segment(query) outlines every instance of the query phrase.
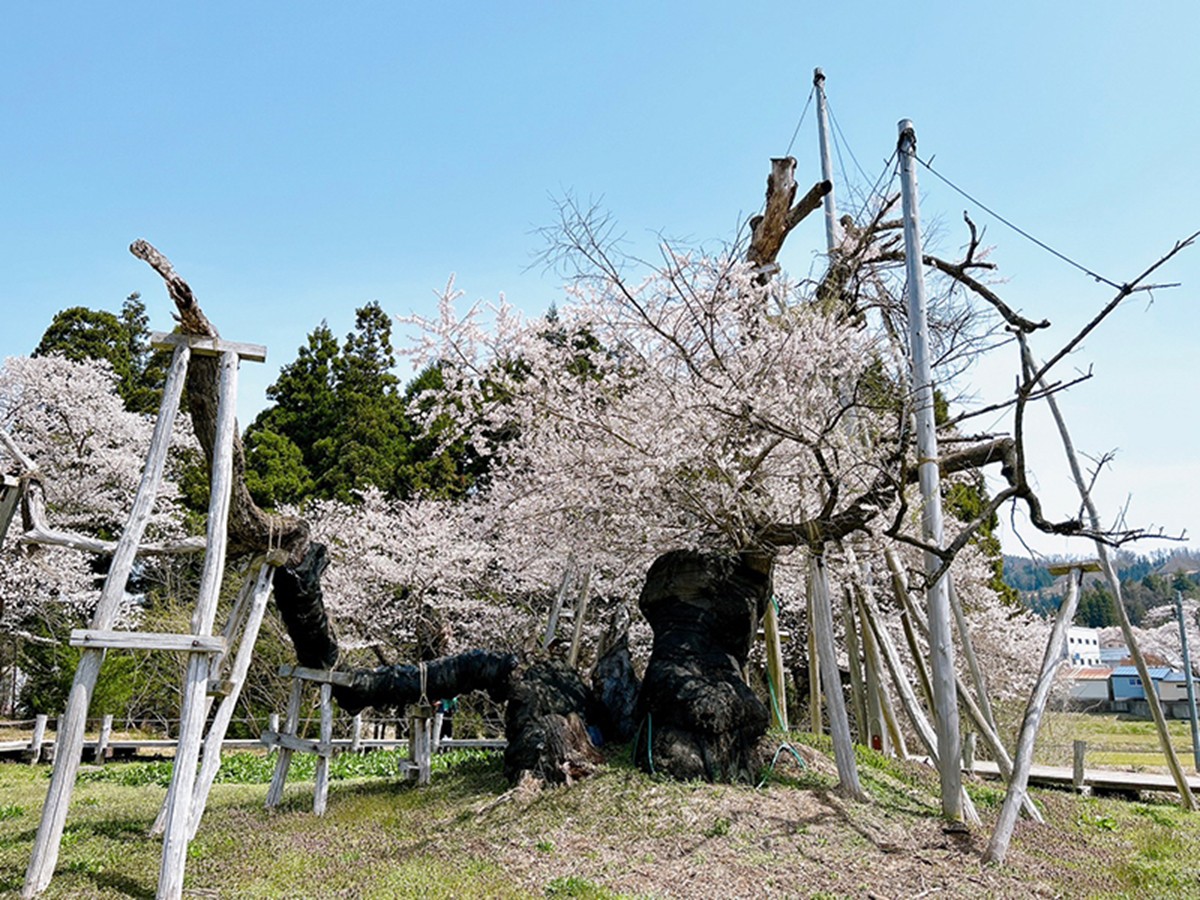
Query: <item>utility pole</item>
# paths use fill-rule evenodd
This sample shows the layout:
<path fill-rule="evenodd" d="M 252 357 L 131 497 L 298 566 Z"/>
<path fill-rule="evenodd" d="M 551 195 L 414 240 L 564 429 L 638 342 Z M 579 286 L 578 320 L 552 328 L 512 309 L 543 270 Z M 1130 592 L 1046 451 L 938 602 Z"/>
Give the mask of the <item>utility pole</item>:
<path fill-rule="evenodd" d="M 915 163 L 916 140 L 912 122 L 905 118 L 899 122 L 899 153 L 907 278 L 907 299 L 913 396 L 915 409 L 919 480 L 922 497 L 922 539 L 927 545 L 941 549 L 944 541 L 934 403 L 934 392 L 931 368 Z M 961 769 L 959 763 L 959 729 L 954 657 L 947 578 L 944 574 L 929 585 L 926 592 L 928 610 L 932 689 L 934 700 L 943 816 L 952 821 L 963 820 Z M 942 558 L 928 550 L 924 553 L 926 574 L 931 576 L 942 567 Z"/>
<path fill-rule="evenodd" d="M 831 253 L 840 243 L 840 230 L 836 217 L 836 206 L 833 187 L 827 107 L 824 89 L 825 76 L 820 68 L 815 68 L 813 82 L 817 100 L 817 113 L 822 179 L 832 185 L 829 191 L 824 197 L 823 203 L 827 248 Z"/>
<path fill-rule="evenodd" d="M 1200 772 L 1200 724 L 1197 719 L 1197 706 L 1186 629 L 1182 599 L 1182 591 L 1176 590 L 1176 608 L 1180 634 L 1183 665 L 1186 681 L 1195 771 Z"/>

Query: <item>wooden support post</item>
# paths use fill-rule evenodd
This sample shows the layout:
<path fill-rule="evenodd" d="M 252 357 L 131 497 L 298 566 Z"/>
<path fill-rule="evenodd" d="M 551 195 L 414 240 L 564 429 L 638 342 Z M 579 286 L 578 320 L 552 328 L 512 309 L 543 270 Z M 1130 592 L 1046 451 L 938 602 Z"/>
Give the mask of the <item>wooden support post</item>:
<path fill-rule="evenodd" d="M 47 714 L 38 714 L 35 718 L 35 722 L 34 729 L 30 745 L 30 755 L 29 764 L 33 765 L 39 762 L 41 758 L 48 718 Z"/>
<path fill-rule="evenodd" d="M 441 707 L 441 703 L 437 703 L 434 707 L 431 735 L 431 750 L 433 754 L 441 753 L 441 736 L 444 720 L 444 712 Z"/>
<path fill-rule="evenodd" d="M 813 601 L 813 579 L 810 571 L 806 593 L 808 644 L 809 702 L 810 730 L 812 734 L 823 734 L 823 723 L 821 693 L 821 677 L 814 624 Z"/>
<path fill-rule="evenodd" d="M 912 121 L 905 119 L 900 121 L 897 153 L 899 160 L 907 284 L 905 293 L 908 316 L 918 473 L 921 492 L 921 534 L 926 546 L 942 548 L 944 534 L 937 434 L 935 418 L 935 395 L 929 337 L 916 168 L 916 139 Z M 943 561 L 934 551 L 924 551 L 925 573 L 931 580 L 925 592 L 929 623 L 930 680 L 934 702 L 934 721 L 940 761 L 939 772 L 943 816 L 950 821 L 964 820 L 962 777 L 957 758 L 960 750 L 958 710 L 955 680 L 955 655 L 946 575 L 937 576 Z"/>
<path fill-rule="evenodd" d="M 964 735 L 962 755 L 962 766 L 963 770 L 974 775 L 977 737 L 976 732 L 969 732 Z"/>
<path fill-rule="evenodd" d="M 431 735 L 432 709 L 428 704 L 420 703 L 411 708 L 409 719 L 409 747 L 410 761 L 409 776 L 419 786 L 429 785 L 431 777 L 431 759 L 432 739 Z"/>
<path fill-rule="evenodd" d="M 362 730 L 363 726 L 362 713 L 360 712 L 353 716 L 351 726 L 351 733 L 350 752 L 356 753 L 361 751 Z"/>
<path fill-rule="evenodd" d="M 851 686 L 851 701 L 859 743 L 871 747 L 870 728 L 865 697 L 863 669 L 860 653 L 857 629 L 857 618 L 854 612 L 853 591 L 848 584 L 843 591 L 843 615 L 845 631 L 845 639 Z"/>
<path fill-rule="evenodd" d="M 962 606 L 959 600 L 953 579 L 947 575 L 948 596 L 964 655 L 973 683 L 980 710 L 985 720 L 993 732 L 998 731 L 990 700 L 986 679 L 974 649 L 973 643 Z"/>
<path fill-rule="evenodd" d="M 315 775 L 314 814 L 320 816 L 324 814 L 327 802 L 329 779 L 329 767 L 332 751 L 332 685 L 324 682 L 320 687 L 320 744 L 323 749 L 318 756 Z"/>
<path fill-rule="evenodd" d="M 886 754 L 894 752 L 902 758 L 906 757 L 902 744 L 895 739 L 900 734 L 898 724 L 887 718 L 887 705 L 890 701 L 882 679 L 883 665 L 876 642 L 862 610 L 861 600 L 857 599 L 859 613 L 858 619 L 862 626 L 862 637 L 864 653 L 867 721 L 871 748 Z"/>
<path fill-rule="evenodd" d="M 1059 667 L 1070 624 L 1074 618 L 1079 596 L 1079 589 L 1084 568 L 1091 564 L 1073 563 L 1067 594 L 1058 611 L 1053 628 L 1045 649 L 1040 673 L 1027 705 L 1019 734 L 1012 775 L 1001 811 L 994 828 L 983 858 L 987 861 L 1002 864 L 1005 858 L 1018 813 L 1025 797 L 1037 733 L 1055 673 Z M 1147 694 L 1152 690 L 1148 684 Z"/>
<path fill-rule="evenodd" d="M 866 796 L 860 785 L 851 735 L 842 692 L 833 633 L 833 617 L 828 578 L 823 555 L 814 553 L 810 561 L 810 579 L 812 586 L 813 625 L 817 635 L 817 646 L 822 675 L 826 687 L 825 696 L 835 757 L 839 778 L 839 788 L 845 795 L 864 801 Z"/>
<path fill-rule="evenodd" d="M 902 612 L 901 617 L 902 626 L 924 700 L 931 719 L 936 723 L 937 714 L 929 675 L 925 665 L 924 654 L 920 647 L 913 621 L 916 616 L 914 604 L 908 590 L 907 579 L 897 556 L 889 549 L 885 554 L 890 572 L 893 591 Z"/>
<path fill-rule="evenodd" d="M 162 855 L 157 896 L 160 900 L 175 900 L 182 896 L 183 877 L 191 824 L 191 807 L 207 710 L 207 694 L 210 658 L 205 652 L 190 653 L 182 700 L 180 732 L 168 795 Z M 233 481 L 233 442 L 236 436 L 236 399 L 239 358 L 235 350 L 221 352 L 218 391 L 218 406 L 212 465 L 212 478 L 208 516 L 205 561 L 202 569 L 197 604 L 192 621 L 192 633 L 208 637 L 212 632 L 226 559 L 229 512 Z"/>
<path fill-rule="evenodd" d="M 56 865 L 70 800 L 80 764 L 86 718 L 105 652 L 102 648 L 84 650 L 77 667 L 65 711 L 58 724 L 54 768 L 22 891 L 24 898 L 35 897 L 49 884 Z M 169 370 L 145 468 L 134 499 L 130 516 L 118 541 L 91 625 L 92 629 L 110 629 L 116 621 L 139 544 L 149 520 L 161 481 L 172 430 L 183 388 L 190 351 L 186 345 L 176 346 Z"/>
<path fill-rule="evenodd" d="M 221 700 L 208 731 L 199 772 L 193 792 L 189 830 L 189 839 L 194 837 L 205 809 L 210 791 L 220 767 L 221 746 L 234 712 L 252 660 L 254 648 L 271 591 L 274 567 L 263 561 L 247 580 L 248 589 L 241 592 L 242 597 L 249 595 L 250 601 L 244 608 L 245 624 L 229 677 L 230 690 Z"/>
<path fill-rule="evenodd" d="M 282 801 L 285 784 L 293 750 L 279 744 L 276 766 L 267 794 L 265 805 L 269 808 L 275 807 Z M 292 687 L 284 723 L 284 729 L 279 734 L 295 734 L 298 726 L 303 694 L 303 681 L 299 678 L 293 678 Z"/>
<path fill-rule="evenodd" d="M 280 733 L 280 717 L 278 713 L 270 713 L 268 717 L 268 731 L 276 734 Z M 268 749 L 269 754 L 276 751 L 276 745 L 271 745 Z"/>
<path fill-rule="evenodd" d="M 1076 792 L 1083 792 L 1085 789 L 1085 769 L 1086 741 L 1076 739 L 1073 743 L 1073 768 L 1072 783 Z"/>
<path fill-rule="evenodd" d="M 763 622 L 766 647 L 766 657 L 771 706 L 771 716 L 774 727 L 785 732 L 789 730 L 787 707 L 787 694 L 776 598 L 771 596 Z"/>
<path fill-rule="evenodd" d="M 111 738 L 113 719 L 113 714 L 107 714 L 103 717 L 95 751 L 94 761 L 98 764 L 104 764 L 107 755 L 108 745 Z"/>
<path fill-rule="evenodd" d="M 577 665 L 580 652 L 585 618 L 589 603 L 590 588 L 593 570 L 593 566 L 589 564 L 576 602 L 573 634 L 568 656 L 568 664 L 573 667 Z"/>
<path fill-rule="evenodd" d="M 928 755 L 940 772 L 945 768 L 939 765 L 937 736 L 932 725 L 924 713 L 910 684 L 889 633 L 880 620 L 868 598 L 863 595 L 861 599 L 863 620 L 871 629 L 905 709 Z M 965 820 L 969 825 L 977 826 L 982 823 L 968 794 L 960 786 L 960 797 L 956 798 L 962 807 Z M 954 760 L 957 764 L 958 751 L 956 747 Z M 956 764 L 959 774 L 961 783 L 961 771 Z"/>
<path fill-rule="evenodd" d="M 546 630 L 542 642 L 542 650 L 547 649 L 554 638 L 564 602 L 568 592 L 572 577 L 574 565 L 573 558 L 569 558 L 558 590 L 553 600 L 548 617 Z"/>

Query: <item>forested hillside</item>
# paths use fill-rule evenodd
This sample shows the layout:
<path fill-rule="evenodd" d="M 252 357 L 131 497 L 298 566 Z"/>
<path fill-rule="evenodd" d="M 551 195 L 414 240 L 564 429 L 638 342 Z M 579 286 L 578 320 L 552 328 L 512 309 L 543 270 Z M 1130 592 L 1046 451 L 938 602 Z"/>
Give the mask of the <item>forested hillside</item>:
<path fill-rule="evenodd" d="M 1182 591 L 1185 597 L 1200 595 L 1200 556 L 1185 547 L 1146 554 L 1123 551 L 1114 556 L 1122 589 L 1123 602 L 1133 625 L 1141 625 L 1147 610 L 1174 603 L 1177 591 Z M 1040 560 L 1004 555 L 1004 581 L 1018 592 L 1025 607 L 1040 615 L 1047 615 L 1058 609 L 1063 593 L 1061 581 L 1049 573 L 1047 566 L 1058 559 Z M 1093 573 L 1085 576 L 1075 623 L 1086 627 L 1109 627 L 1117 624 L 1110 591 L 1099 574 Z"/>

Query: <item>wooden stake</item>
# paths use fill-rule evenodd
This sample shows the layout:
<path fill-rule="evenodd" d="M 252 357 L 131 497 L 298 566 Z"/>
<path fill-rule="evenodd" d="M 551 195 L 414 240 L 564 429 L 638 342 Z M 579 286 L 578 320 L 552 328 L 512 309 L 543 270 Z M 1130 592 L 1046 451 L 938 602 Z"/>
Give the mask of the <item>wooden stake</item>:
<path fill-rule="evenodd" d="M 95 752 L 95 763 L 102 765 L 105 761 L 112 730 L 113 718 L 113 714 L 106 714 L 103 718 Z"/>
<path fill-rule="evenodd" d="M 1075 615 L 1082 573 L 1077 570 L 1071 575 L 1067 595 L 1059 610 L 1043 656 L 1041 671 L 1027 705 L 1019 735 L 1013 771 L 1003 805 L 984 856 L 985 861 L 1003 864 L 1019 810 L 1025 797 L 1038 728 L 1055 674 L 1059 666 L 1068 628 Z"/>
<path fill-rule="evenodd" d="M 775 727 L 785 732 L 788 731 L 787 695 L 776 599 L 772 596 L 768 603 L 763 622 L 766 650 L 767 673 L 770 685 L 772 721 Z"/>
<path fill-rule="evenodd" d="M 937 736 L 932 725 L 926 717 L 904 673 L 903 667 L 890 635 L 878 617 L 869 599 L 865 596 L 861 598 L 864 619 L 869 626 L 881 651 L 904 707 L 929 757 L 940 773 L 945 769 L 939 762 Z M 955 799 L 961 806 L 966 823 L 976 827 L 983 824 L 965 789 L 960 789 L 960 796 Z M 959 761 L 959 749 L 955 748 L 954 765 L 959 771 L 961 784 L 961 771 Z"/>
<path fill-rule="evenodd" d="M 812 734 L 823 734 L 821 678 L 814 623 L 813 600 L 814 587 L 811 570 L 806 593 L 808 628 L 808 659 L 810 730 Z"/>
<path fill-rule="evenodd" d="M 267 794 L 265 804 L 267 808 L 273 808 L 282 801 L 287 774 L 290 766 L 292 750 L 280 745 L 274 773 Z M 302 703 L 304 682 L 301 678 L 293 677 L 292 688 L 281 734 L 296 734 Z"/>
<path fill-rule="evenodd" d="M 822 675 L 826 687 L 825 694 L 835 758 L 839 776 L 839 788 L 845 795 L 864 801 L 867 797 L 859 782 L 853 744 L 842 692 L 833 633 L 833 619 L 827 573 L 822 554 L 813 553 L 810 562 L 810 579 L 812 587 L 813 628 L 817 636 L 816 640 Z"/>
<path fill-rule="evenodd" d="M 843 612 L 846 646 L 850 676 L 852 705 L 860 744 L 871 746 L 871 735 L 864 693 L 864 679 L 857 632 L 857 618 L 854 613 L 854 603 L 851 588 L 847 585 L 843 592 Z"/>
<path fill-rule="evenodd" d="M 38 714 L 35 718 L 35 724 L 30 746 L 30 757 L 29 764 L 33 765 L 39 762 L 42 754 L 42 750 L 48 718 L 47 714 Z"/>

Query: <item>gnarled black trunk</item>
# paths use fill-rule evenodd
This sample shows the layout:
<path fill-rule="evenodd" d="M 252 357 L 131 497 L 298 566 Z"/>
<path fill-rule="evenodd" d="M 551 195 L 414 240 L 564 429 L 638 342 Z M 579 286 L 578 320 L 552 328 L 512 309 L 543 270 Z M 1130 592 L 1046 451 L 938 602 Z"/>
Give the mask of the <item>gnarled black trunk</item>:
<path fill-rule="evenodd" d="M 678 550 L 663 555 L 650 567 L 638 604 L 654 632 L 654 646 L 639 695 L 637 714 L 639 721 L 634 757 L 642 768 L 682 779 L 701 778 L 712 781 L 744 781 L 753 779 L 752 750 L 768 726 L 768 709 L 743 681 L 742 672 L 771 592 L 770 560 L 760 557 Z"/>
<path fill-rule="evenodd" d="M 561 660 L 545 660 L 533 664 L 513 680 L 505 715 L 505 732 L 508 743 L 504 759 L 505 776 L 512 782 L 517 782 L 525 771 L 538 779 L 551 784 L 569 783 L 589 773 L 600 758 L 588 734 L 588 723 L 595 718 L 589 691 L 575 669 Z"/>
<path fill-rule="evenodd" d="M 349 686 L 333 685 L 334 698 L 344 710 L 353 714 L 368 706 L 402 706 L 420 701 L 423 697 L 430 701 L 445 700 L 477 690 L 485 690 L 494 701 L 501 702 L 510 699 L 512 675 L 518 664 L 517 656 L 509 653 L 480 650 L 473 650 L 445 657 L 422 664 L 391 665 L 372 669 L 356 669 L 352 671 L 353 681 Z"/>
<path fill-rule="evenodd" d="M 335 635 L 326 615 L 320 579 L 329 562 L 326 548 L 322 543 L 310 542 L 299 564 L 281 566 L 275 570 L 273 583 L 275 603 L 295 648 L 298 662 L 303 666 L 319 669 L 331 668 L 337 662 L 339 651 Z"/>

